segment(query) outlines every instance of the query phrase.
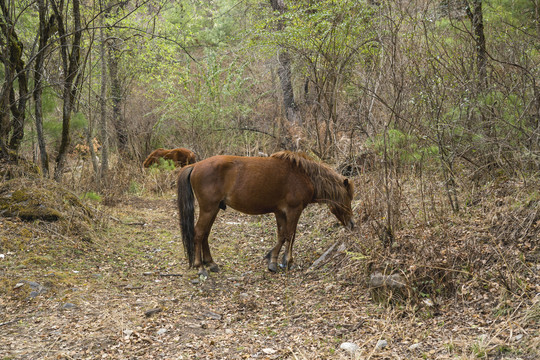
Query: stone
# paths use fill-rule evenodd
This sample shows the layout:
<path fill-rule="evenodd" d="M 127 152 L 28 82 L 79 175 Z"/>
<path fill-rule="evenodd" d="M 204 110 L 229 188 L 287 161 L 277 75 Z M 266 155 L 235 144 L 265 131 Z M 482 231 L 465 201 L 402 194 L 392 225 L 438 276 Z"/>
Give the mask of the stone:
<path fill-rule="evenodd" d="M 381 349 L 382 349 L 388 346 L 388 342 L 385 340 L 379 340 L 376 345 L 376 348 Z"/>
<path fill-rule="evenodd" d="M 221 320 L 222 318 L 223 317 L 219 314 L 215 313 L 211 311 L 206 311 L 203 315 L 208 318 L 215 320 Z"/>
<path fill-rule="evenodd" d="M 370 290 L 373 300 L 380 303 L 397 302 L 401 302 L 410 296 L 408 287 L 405 278 L 399 274 L 385 275 L 379 272 L 371 274 L 369 282 Z"/>
<path fill-rule="evenodd" d="M 36 282 L 30 281 L 25 282 L 33 289 L 38 290 L 40 290 L 42 288 L 41 284 L 40 284 Z"/>
<path fill-rule="evenodd" d="M 512 339 L 512 341 L 517 342 L 518 342 L 523 338 L 523 334 L 519 334 L 515 335 Z"/>
<path fill-rule="evenodd" d="M 359 350 L 359 346 L 357 344 L 350 342 L 345 342 L 340 345 L 340 349 L 344 350 L 353 355 Z"/>
<path fill-rule="evenodd" d="M 162 309 L 160 308 L 155 308 L 153 309 L 152 309 L 145 311 L 145 316 L 148 317 L 149 317 L 162 311 Z"/>
<path fill-rule="evenodd" d="M 370 287 L 378 287 L 385 286 L 397 288 L 405 287 L 406 282 L 401 275 L 397 274 L 388 275 L 384 275 L 379 272 L 370 275 Z"/>

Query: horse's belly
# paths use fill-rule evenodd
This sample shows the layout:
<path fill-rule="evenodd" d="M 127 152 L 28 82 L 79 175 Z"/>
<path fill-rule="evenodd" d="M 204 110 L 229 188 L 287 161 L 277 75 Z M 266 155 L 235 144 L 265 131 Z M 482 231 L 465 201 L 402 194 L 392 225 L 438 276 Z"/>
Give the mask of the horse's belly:
<path fill-rule="evenodd" d="M 273 202 L 257 201 L 257 199 L 250 198 L 252 199 L 230 199 L 225 201 L 227 205 L 236 210 L 250 215 L 257 215 L 275 212 L 279 207 Z"/>

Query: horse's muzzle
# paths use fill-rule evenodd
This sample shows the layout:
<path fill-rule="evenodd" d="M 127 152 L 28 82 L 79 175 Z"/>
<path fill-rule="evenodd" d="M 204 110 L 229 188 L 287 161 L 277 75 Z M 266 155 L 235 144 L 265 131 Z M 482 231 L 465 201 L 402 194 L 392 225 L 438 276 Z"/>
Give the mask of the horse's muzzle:
<path fill-rule="evenodd" d="M 351 220 L 349 220 L 349 223 L 345 226 L 347 229 L 352 231 L 354 229 L 355 225 L 355 223 Z"/>

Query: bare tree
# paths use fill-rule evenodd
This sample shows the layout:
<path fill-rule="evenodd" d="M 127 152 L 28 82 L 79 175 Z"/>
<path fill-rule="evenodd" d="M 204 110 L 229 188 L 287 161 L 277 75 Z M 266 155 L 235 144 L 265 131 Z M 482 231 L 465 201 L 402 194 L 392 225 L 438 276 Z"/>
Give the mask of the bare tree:
<path fill-rule="evenodd" d="M 0 124 L 0 148 L 4 156 L 8 156 L 7 147 L 15 153 L 17 153 L 24 134 L 24 129 L 26 105 L 28 97 L 28 88 L 27 71 L 23 57 L 23 44 L 19 39 L 15 29 L 15 25 L 12 18 L 13 8 L 6 3 L 5 0 L 0 0 L 0 6 L 3 19 L 0 23 L 1 36 L 0 39 L 0 45 L 2 48 L 2 53 L 0 57 L 4 65 L 5 73 L 5 77 L 0 98 L 0 115 L 1 119 Z M 11 131 L 11 137 L 8 144 L 7 139 Z M 12 120 L 10 122 L 10 112 L 12 116 Z M 16 80 L 18 86 L 14 86 Z M 16 90 L 19 92 L 17 97 Z"/>
<path fill-rule="evenodd" d="M 79 75 L 81 50 L 80 47 L 82 35 L 79 0 L 73 0 L 72 4 L 73 26 L 74 26 L 71 45 L 68 44 L 67 40 L 70 35 L 68 33 L 64 23 L 64 1 L 51 0 L 52 7 L 56 18 L 56 22 L 58 26 L 58 33 L 61 45 L 60 50 L 62 59 L 63 77 L 64 75 L 62 97 L 63 101 L 62 118 L 62 132 L 61 141 L 56 161 L 56 166 L 54 174 L 55 180 L 60 181 L 62 177 L 63 172 L 70 139 L 70 126 L 72 113 L 75 103 L 78 89 L 81 83 L 81 78 Z"/>
<path fill-rule="evenodd" d="M 118 143 L 118 149 L 122 154 L 126 153 L 128 145 L 128 136 L 125 121 L 121 109 L 123 98 L 123 91 L 119 75 L 119 68 L 120 52 L 118 48 L 119 39 L 112 39 L 106 43 L 109 45 L 108 52 L 108 60 L 110 84 L 111 88 L 112 111 L 113 123 L 115 130 Z"/>
<path fill-rule="evenodd" d="M 473 0 L 471 5 L 467 5 L 466 10 L 467 14 L 471 22 L 475 44 L 476 54 L 476 60 L 478 79 L 478 88 L 480 91 L 486 88 L 487 84 L 487 62 L 486 41 L 484 31 L 484 26 L 482 4 L 482 0 Z"/>
<path fill-rule="evenodd" d="M 43 91 L 42 77 L 44 70 L 44 63 L 45 53 L 48 42 L 55 19 L 53 15 L 47 21 L 47 1 L 43 0 L 38 0 L 39 24 L 39 45 L 34 66 L 34 86 L 33 95 L 35 111 L 35 117 L 36 129 L 38 140 L 38 145 L 40 153 L 41 168 L 44 176 L 48 176 L 49 172 L 49 158 L 46 147 L 43 130 L 42 89 Z"/>
<path fill-rule="evenodd" d="M 298 110 L 298 106 L 295 102 L 291 78 L 292 77 L 291 68 L 291 58 L 289 53 L 284 48 L 279 52 L 278 59 L 279 63 L 278 74 L 279 77 L 283 95 L 283 103 L 285 110 L 286 117 L 290 123 L 302 125 L 302 119 Z M 270 0 L 273 10 L 278 12 L 282 15 L 286 12 L 287 8 L 285 4 L 285 0 Z M 285 25 L 284 25 L 283 21 L 278 21 L 278 30 L 282 30 Z"/>
<path fill-rule="evenodd" d="M 103 27 L 100 27 L 100 51 L 101 73 L 101 86 L 99 102 L 100 104 L 100 132 L 102 148 L 101 156 L 101 172 L 100 174 L 102 182 L 107 180 L 108 170 L 108 162 L 109 142 L 107 129 L 106 104 L 106 94 L 107 80 L 106 71 L 105 48 L 105 39 Z"/>

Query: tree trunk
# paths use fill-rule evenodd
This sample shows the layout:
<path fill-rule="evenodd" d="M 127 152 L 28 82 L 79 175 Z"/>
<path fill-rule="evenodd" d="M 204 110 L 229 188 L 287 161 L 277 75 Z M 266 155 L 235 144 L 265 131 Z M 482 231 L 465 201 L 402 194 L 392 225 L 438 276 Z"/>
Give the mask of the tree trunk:
<path fill-rule="evenodd" d="M 1 36 L 0 39 L 1 50 L 0 54 L 1 60 L 4 65 L 4 79 L 0 96 L 0 146 L 1 158 L 9 159 L 9 153 L 7 147 L 9 133 L 11 129 L 10 124 L 10 94 L 13 83 L 14 75 L 14 69 L 10 61 L 11 55 L 11 49 L 9 40 L 12 29 L 8 17 L 9 13 L 6 7 L 5 1 L 1 0 L 0 3 L 3 21 L 0 21 Z"/>
<path fill-rule="evenodd" d="M 24 130 L 25 114 L 28 89 L 27 75 L 25 71 L 25 64 L 23 58 L 23 45 L 16 34 L 14 25 L 11 16 L 12 9 L 8 8 L 5 1 L 0 1 L 0 6 L 2 14 L 2 21 L 0 21 L 0 27 L 2 34 L 0 42 L 3 48 L 1 57 L 5 70 L 5 80 L 2 87 L 2 93 L 0 96 L 0 146 L 3 157 L 11 158 L 16 156 L 21 142 L 24 135 Z M 17 79 L 19 96 L 16 96 L 14 84 Z M 11 138 L 8 145 L 8 137 L 10 132 L 12 132 Z M 12 121 L 10 121 L 10 112 L 12 116 Z M 11 155 L 8 150 L 12 150 Z"/>
<path fill-rule="evenodd" d="M 2 91 L 0 95 L 0 150 L 1 154 L 0 158 L 9 158 L 9 153 L 7 147 L 7 141 L 10 130 L 10 120 L 9 101 L 9 97 L 10 87 L 12 83 L 13 74 L 7 61 L 6 62 L 3 57 L 2 60 L 4 62 L 5 76 L 4 82 L 2 85 Z M 7 52 L 9 52 L 9 48 L 7 48 Z"/>
<path fill-rule="evenodd" d="M 484 31 L 482 0 L 473 0 L 472 11 L 470 5 L 467 9 L 467 13 L 470 19 L 472 25 L 474 36 L 476 52 L 476 60 L 478 79 L 478 87 L 479 91 L 485 90 L 487 86 L 487 58 L 486 43 Z"/>
<path fill-rule="evenodd" d="M 107 75 L 106 66 L 105 43 L 105 38 L 102 25 L 100 29 L 100 35 L 101 39 L 100 46 L 101 75 L 100 107 L 100 131 L 102 148 L 101 149 L 101 182 L 107 182 L 108 168 L 108 157 L 109 145 L 107 128 L 106 109 L 106 97 Z"/>
<path fill-rule="evenodd" d="M 118 62 L 119 60 L 118 51 L 114 39 L 110 44 L 109 49 L 109 75 L 111 83 L 112 110 L 113 120 L 118 142 L 118 149 L 120 153 L 125 154 L 127 150 L 128 140 L 128 136 L 125 122 L 121 112 L 122 96 L 122 90 L 118 72 Z"/>
<path fill-rule="evenodd" d="M 281 50 L 278 56 L 279 65 L 278 72 L 283 95 L 283 104 L 287 120 L 293 124 L 302 125 L 302 119 L 298 110 L 298 108 L 295 102 L 291 78 L 292 75 L 291 70 L 291 61 L 289 53 L 285 50 Z M 273 10 L 278 12 L 281 14 L 285 13 L 286 7 L 284 0 L 270 0 Z M 280 21 L 278 24 L 278 31 L 284 29 L 284 24 Z"/>
<path fill-rule="evenodd" d="M 80 63 L 80 45 L 82 36 L 79 0 L 73 0 L 72 4 L 73 19 L 74 23 L 73 38 L 71 46 L 71 52 L 69 52 L 69 47 L 67 43 L 67 34 L 63 23 L 62 10 L 56 3 L 57 0 L 52 0 L 51 3 L 56 16 L 61 47 L 62 63 L 65 77 L 63 81 L 63 96 L 62 133 L 60 146 L 56 160 L 56 166 L 54 176 L 55 181 L 61 181 L 65 165 L 66 157 L 70 140 L 70 126 L 72 111 L 75 103 L 77 90 L 80 82 L 78 75 Z M 63 6 L 63 0 L 59 4 Z"/>
<path fill-rule="evenodd" d="M 21 50 L 17 54 L 17 58 L 13 58 L 15 70 L 17 75 L 19 93 L 17 98 L 14 88 L 12 86 L 10 93 L 10 98 L 11 112 L 13 116 L 13 119 L 11 127 L 13 132 L 9 144 L 9 149 L 17 153 L 24 135 L 24 129 L 26 109 L 26 105 L 28 94 L 28 86 L 27 75 L 24 62 L 22 58 L 22 44 L 13 33 L 12 37 L 13 45 L 14 46 Z"/>
<path fill-rule="evenodd" d="M 289 54 L 285 51 L 281 51 L 279 55 L 279 63 L 278 76 L 279 76 L 283 94 L 283 103 L 286 113 L 286 117 L 288 121 L 295 124 L 302 125 L 302 120 L 295 102 L 291 78 L 292 75 L 291 70 L 291 63 Z"/>
<path fill-rule="evenodd" d="M 35 109 L 35 117 L 36 129 L 40 154 L 40 159 L 42 171 L 45 177 L 49 177 L 49 159 L 46 147 L 43 130 L 42 92 L 42 76 L 44 69 L 44 63 L 45 51 L 50 33 L 50 29 L 53 24 L 54 18 L 52 16 L 47 24 L 46 16 L 47 8 L 44 0 L 38 0 L 39 18 L 39 46 L 35 64 L 34 81 L 34 89 L 33 94 Z"/>
<path fill-rule="evenodd" d="M 536 111 L 532 118 L 533 118 L 531 126 L 535 129 L 532 141 L 533 143 L 533 148 L 540 149 L 540 89 L 533 77 L 533 83 L 534 95 Z M 540 0 L 534 0 L 536 32 L 537 38 L 538 43 L 540 43 Z"/>

